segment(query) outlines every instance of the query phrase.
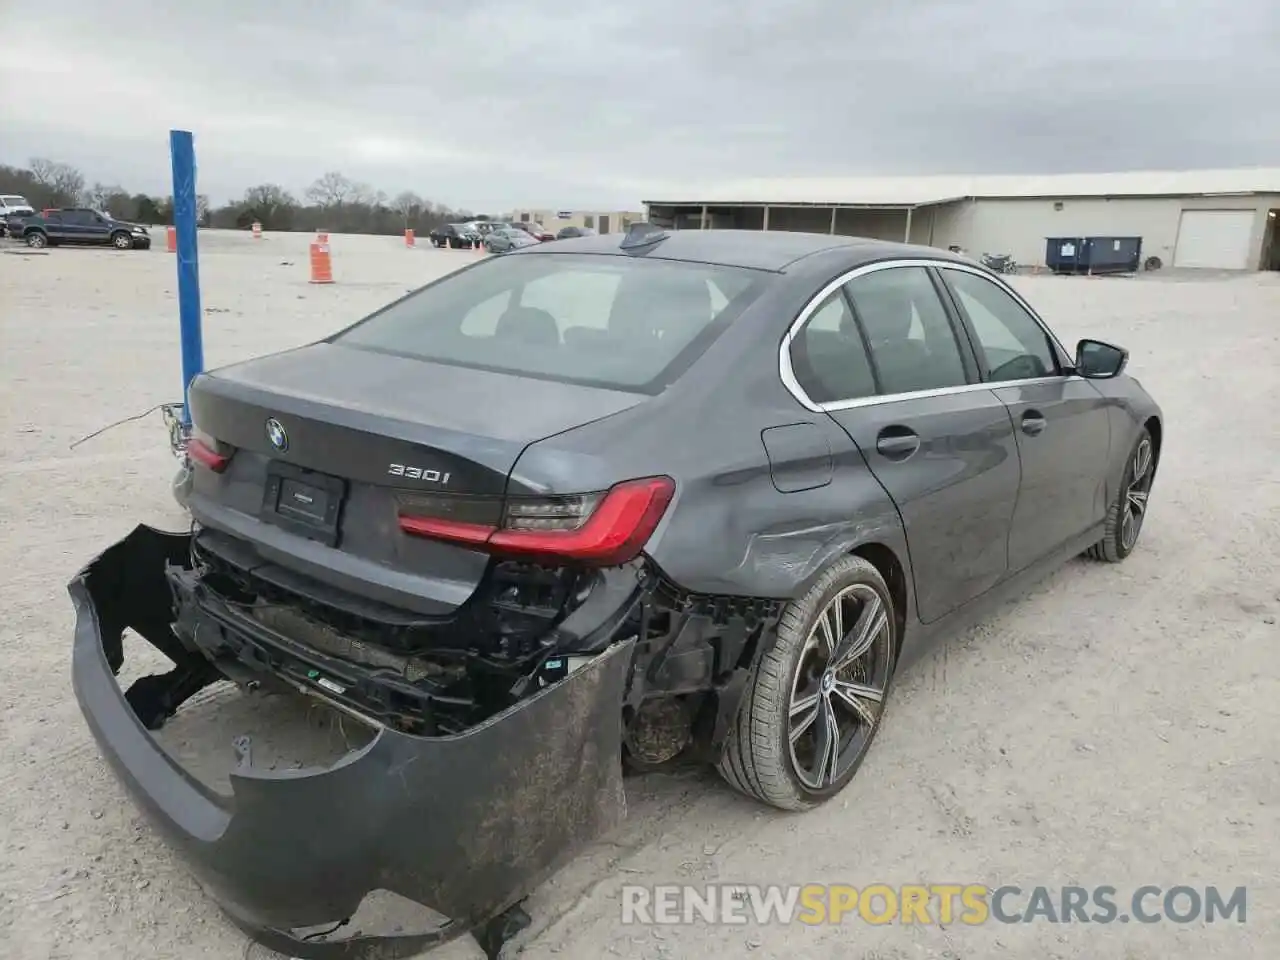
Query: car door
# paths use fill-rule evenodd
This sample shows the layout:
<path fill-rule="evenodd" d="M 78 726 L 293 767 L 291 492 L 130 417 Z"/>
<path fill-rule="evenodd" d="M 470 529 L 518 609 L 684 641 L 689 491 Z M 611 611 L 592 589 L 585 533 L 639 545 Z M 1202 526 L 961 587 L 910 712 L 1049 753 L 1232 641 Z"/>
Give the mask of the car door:
<path fill-rule="evenodd" d="M 74 242 L 75 236 L 75 228 L 73 224 L 66 222 L 70 212 L 64 211 L 51 211 L 43 215 L 43 219 L 46 233 L 50 240 L 58 242 Z"/>
<path fill-rule="evenodd" d="M 1006 575 L 1010 529 L 1019 481 L 1019 467 L 1012 424 L 1005 406 L 978 379 L 976 362 L 927 267 L 918 262 L 888 262 L 859 269 L 842 286 L 837 300 L 812 316 L 809 365 L 847 366 L 864 354 L 875 386 L 872 395 L 845 398 L 821 404 L 859 447 L 871 471 L 897 506 L 906 534 L 920 619 L 929 623 L 989 589 Z"/>
<path fill-rule="evenodd" d="M 89 211 L 75 209 L 70 209 L 61 211 L 61 234 L 60 238 L 63 242 L 79 244 L 93 242 L 91 227 L 92 215 Z"/>
<path fill-rule="evenodd" d="M 95 211 L 86 211 L 82 213 L 85 230 L 85 243 L 104 244 L 109 243 L 112 229 L 111 223 L 104 217 Z"/>
<path fill-rule="evenodd" d="M 949 266 L 939 269 L 972 340 L 984 378 L 1011 413 L 1021 461 L 1022 479 L 1010 537 L 1010 572 L 1018 572 L 1104 520 L 1107 509 L 1106 472 L 1109 461 L 1110 429 L 1106 401 L 1090 382 L 1072 374 L 1067 355 L 1042 322 L 1010 288 L 981 271 Z"/>

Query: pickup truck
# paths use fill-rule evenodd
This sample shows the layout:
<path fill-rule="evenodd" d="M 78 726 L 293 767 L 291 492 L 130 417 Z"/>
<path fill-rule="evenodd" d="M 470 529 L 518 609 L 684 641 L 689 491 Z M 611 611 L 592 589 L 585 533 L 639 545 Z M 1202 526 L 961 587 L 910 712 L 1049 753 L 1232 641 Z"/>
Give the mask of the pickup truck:
<path fill-rule="evenodd" d="M 91 245 L 109 245 L 119 250 L 150 249 L 151 241 L 147 229 L 139 225 L 117 220 L 107 214 L 87 208 L 64 208 L 44 211 L 39 215 L 28 216 L 15 223 L 14 229 L 21 229 L 20 236 L 30 248 L 40 248 L 62 244 Z"/>
<path fill-rule="evenodd" d="M 26 199 L 19 195 L 0 195 L 0 235 L 8 234 L 8 222 L 10 218 L 20 219 L 35 214 L 34 209 Z"/>

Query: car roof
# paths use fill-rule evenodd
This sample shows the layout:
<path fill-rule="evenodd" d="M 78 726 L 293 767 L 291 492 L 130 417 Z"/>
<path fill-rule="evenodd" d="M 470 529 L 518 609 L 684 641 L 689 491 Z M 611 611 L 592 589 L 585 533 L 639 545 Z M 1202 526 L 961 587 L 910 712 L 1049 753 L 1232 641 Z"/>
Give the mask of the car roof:
<path fill-rule="evenodd" d="M 622 255 L 626 253 L 660 259 L 706 263 L 780 272 L 804 258 L 827 251 L 845 251 L 849 267 L 894 257 L 921 257 L 968 262 L 944 250 L 876 239 L 801 232 L 745 230 L 669 230 L 665 239 L 647 246 L 624 251 L 620 246 L 626 234 L 589 235 L 564 239 L 552 247 L 531 247 L 520 251 L 520 255 L 560 255 L 572 253 Z"/>

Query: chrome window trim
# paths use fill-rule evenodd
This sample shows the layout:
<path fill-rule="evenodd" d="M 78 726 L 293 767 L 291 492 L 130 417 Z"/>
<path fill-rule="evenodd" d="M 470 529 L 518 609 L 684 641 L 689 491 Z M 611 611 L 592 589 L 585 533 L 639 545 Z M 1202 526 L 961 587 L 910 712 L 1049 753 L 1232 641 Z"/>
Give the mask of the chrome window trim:
<path fill-rule="evenodd" d="M 874 262 L 852 269 L 830 281 L 809 300 L 784 335 L 779 350 L 779 376 L 785 388 L 801 405 L 812 412 L 831 412 L 860 407 L 1006 387 L 1084 379 L 1074 374 L 1006 381 L 985 381 L 942 388 L 870 396 L 820 403 L 813 401 L 800 385 L 792 367 L 790 349 L 796 336 L 826 299 L 845 284 L 862 276 L 883 270 L 905 267 L 918 267 L 955 270 L 979 276 L 1009 294 L 1033 319 L 1064 357 L 1070 356 L 1055 335 L 1024 298 L 1006 282 L 977 267 L 942 259 L 910 258 Z"/>

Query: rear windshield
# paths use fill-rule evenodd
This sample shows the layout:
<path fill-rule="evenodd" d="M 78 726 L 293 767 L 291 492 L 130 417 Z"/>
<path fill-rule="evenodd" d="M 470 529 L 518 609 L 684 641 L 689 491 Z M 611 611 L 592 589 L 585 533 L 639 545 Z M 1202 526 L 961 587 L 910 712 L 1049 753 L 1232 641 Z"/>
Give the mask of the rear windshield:
<path fill-rule="evenodd" d="M 680 375 L 734 317 L 761 292 L 770 275 L 753 270 L 616 255 L 531 254 L 498 257 L 445 278 L 414 293 L 331 338 L 330 342 L 427 360 L 549 379 L 654 393 Z"/>

